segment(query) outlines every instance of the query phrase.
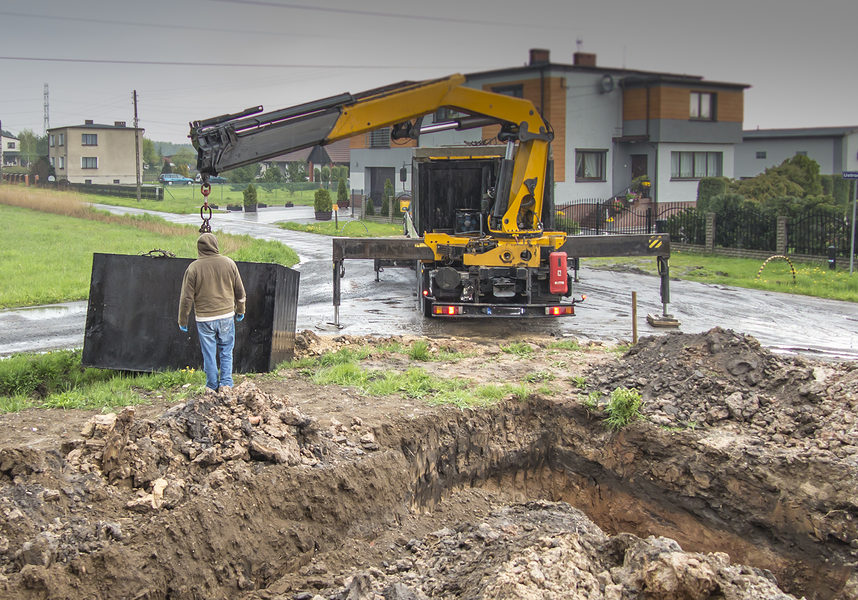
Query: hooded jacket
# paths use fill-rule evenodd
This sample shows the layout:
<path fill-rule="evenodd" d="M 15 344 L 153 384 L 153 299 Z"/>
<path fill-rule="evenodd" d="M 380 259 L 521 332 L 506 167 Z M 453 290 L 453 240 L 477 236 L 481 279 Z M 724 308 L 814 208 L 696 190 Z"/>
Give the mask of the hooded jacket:
<path fill-rule="evenodd" d="M 191 307 L 193 306 L 196 321 L 208 321 L 230 317 L 236 314 L 244 314 L 246 301 L 245 289 L 236 264 L 231 258 L 219 254 L 217 239 L 212 233 L 203 233 L 197 240 L 198 259 L 191 263 L 184 274 L 179 303 L 178 322 L 181 327 L 187 327 Z"/>

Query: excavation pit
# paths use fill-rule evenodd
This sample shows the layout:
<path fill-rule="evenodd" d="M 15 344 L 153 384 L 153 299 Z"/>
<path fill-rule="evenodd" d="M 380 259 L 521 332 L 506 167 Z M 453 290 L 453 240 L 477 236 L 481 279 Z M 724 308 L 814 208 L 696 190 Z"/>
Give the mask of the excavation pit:
<path fill-rule="evenodd" d="M 428 341 L 432 347 L 462 352 L 456 360 L 418 363 L 436 378 L 478 373 L 484 381 L 542 381 L 525 400 L 509 399 L 490 406 L 463 410 L 401 395 L 376 397 L 342 385 L 317 386 L 299 368 L 247 381 L 217 398 L 194 397 L 179 405 L 129 408 L 112 415 L 64 414 L 60 420 L 42 411 L 3 416 L 0 464 L 0 592 L 14 598 L 239 598 L 261 600 L 332 598 L 686 598 L 857 598 L 856 453 L 854 431 L 858 369 L 849 364 L 826 364 L 768 354 L 751 339 L 717 329 L 697 336 L 678 334 L 644 340 L 623 357 L 596 348 L 571 350 L 544 339 L 517 355 L 493 341 Z M 379 349 L 361 361 L 362 369 L 399 371 L 417 364 L 408 355 L 384 350 L 387 340 L 303 336 L 298 345 L 308 354 L 369 344 Z M 620 386 L 642 391 L 643 417 L 616 431 L 605 426 L 607 397 Z"/>

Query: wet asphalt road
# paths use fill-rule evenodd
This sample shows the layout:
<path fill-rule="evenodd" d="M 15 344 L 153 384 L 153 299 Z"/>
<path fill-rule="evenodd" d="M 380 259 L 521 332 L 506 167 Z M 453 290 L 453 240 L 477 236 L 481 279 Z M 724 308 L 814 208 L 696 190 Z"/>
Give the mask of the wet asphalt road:
<path fill-rule="evenodd" d="M 254 214 L 237 213 L 215 214 L 212 220 L 213 230 L 281 241 L 295 249 L 302 261 L 295 267 L 301 272 L 297 329 L 328 333 L 392 335 L 417 334 L 438 337 L 457 335 L 501 337 L 533 332 L 608 341 L 631 340 L 631 291 L 638 292 L 638 335 L 662 334 L 669 330 L 652 328 L 645 320 L 646 313 L 661 314 L 658 277 L 585 268 L 575 289 L 576 297 L 584 293 L 588 300 L 576 306 L 577 316 L 557 319 L 519 320 L 451 320 L 425 319 L 415 310 L 414 273 L 408 269 L 385 269 L 376 283 L 371 261 L 346 261 L 339 329 L 332 324 L 334 314 L 331 298 L 331 241 L 328 237 L 279 229 L 273 222 L 288 220 L 313 222 L 312 207 L 265 208 Z M 858 359 L 858 303 L 840 302 L 786 294 L 672 280 L 669 312 L 681 321 L 680 331 L 692 333 L 705 331 L 716 326 L 749 334 L 777 352 L 800 352 L 836 358 Z M 26 351 L 30 352 L 83 346 L 87 302 L 74 302 L 57 305 L 0 311 L 0 356 Z M 167 220 L 178 223 L 199 225 L 199 216 L 158 213 Z M 118 213 L 138 213 L 143 211 L 103 205 L 98 207 Z M 347 211 L 343 211 L 340 227 L 348 220 Z"/>

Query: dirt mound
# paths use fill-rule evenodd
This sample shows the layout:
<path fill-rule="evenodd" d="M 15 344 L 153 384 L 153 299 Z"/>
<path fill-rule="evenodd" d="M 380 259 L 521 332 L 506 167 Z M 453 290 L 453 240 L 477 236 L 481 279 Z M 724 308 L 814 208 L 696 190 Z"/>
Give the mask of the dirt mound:
<path fill-rule="evenodd" d="M 695 427 L 730 426 L 741 429 L 743 435 L 780 452 L 799 450 L 832 460 L 844 460 L 858 466 L 858 438 L 854 433 L 858 420 L 858 363 L 820 363 L 796 356 L 778 356 L 763 348 L 754 338 L 718 328 L 699 334 L 674 334 L 644 338 L 630 350 L 622 362 L 606 370 L 591 372 L 594 383 L 607 392 L 617 386 L 634 386 L 641 392 L 645 401 L 643 412 L 652 423 L 664 426 Z"/>
<path fill-rule="evenodd" d="M 338 385 L 318 386 L 297 370 L 248 379 L 226 394 L 196 397 L 161 411 L 127 408 L 116 414 L 87 415 L 73 436 L 51 442 L 44 413 L 27 443 L 27 415 L 0 417 L 0 423 L 16 426 L 0 444 L 0 596 L 22 598 L 78 598 L 302 600 L 376 600 L 380 598 L 788 598 L 765 569 L 771 568 L 784 588 L 815 598 L 858 599 L 858 509 L 854 491 L 858 485 L 854 432 L 858 368 L 772 355 L 750 338 L 717 329 L 703 334 L 646 338 L 619 360 L 609 352 L 553 346 L 549 340 L 533 340 L 521 354 L 487 340 L 427 340 L 428 353 L 459 349 L 458 359 L 422 364 L 435 378 L 470 376 L 476 383 L 533 380 L 545 385 L 526 401 L 512 400 L 476 410 L 435 407 L 408 396 L 372 397 Z M 605 398 L 616 387 L 636 387 L 644 393 L 644 419 L 614 433 L 582 400 L 579 374 Z M 394 340 L 320 336 L 302 331 L 295 344 L 300 356 L 312 356 L 350 346 L 375 345 L 379 350 L 365 360 L 365 368 L 406 371 L 414 363 L 406 354 L 381 351 Z M 68 432 L 72 418 L 57 410 L 54 431 Z M 734 556 L 748 559 L 755 567 L 740 566 Z"/>
<path fill-rule="evenodd" d="M 506 506 L 494 510 L 478 523 L 460 523 L 407 542 L 402 558 L 350 576 L 339 591 L 324 596 L 338 600 L 371 599 L 481 598 L 487 600 L 517 599 L 522 600 L 584 600 L 638 598 L 657 598 L 661 600 L 689 600 L 711 598 L 754 598 L 760 600 L 786 600 L 794 597 L 781 592 L 769 572 L 733 565 L 726 554 L 698 554 L 684 552 L 674 540 L 652 537 L 645 540 L 630 534 L 608 536 L 583 513 L 566 504 L 538 501 Z"/>

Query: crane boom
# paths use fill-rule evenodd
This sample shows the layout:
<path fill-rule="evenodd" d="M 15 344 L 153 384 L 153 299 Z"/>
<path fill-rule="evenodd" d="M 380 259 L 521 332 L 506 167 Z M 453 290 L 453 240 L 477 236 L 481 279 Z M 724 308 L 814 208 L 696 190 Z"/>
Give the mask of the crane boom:
<path fill-rule="evenodd" d="M 496 123 L 501 125 L 500 139 L 508 144 L 507 160 L 502 164 L 489 229 L 496 233 L 507 235 L 538 235 L 542 232 L 541 215 L 547 163 L 553 132 L 529 100 L 466 87 L 464 75 L 455 74 L 445 78 L 416 82 L 405 82 L 371 90 L 355 95 L 347 93 L 267 113 L 261 113 L 261 106 L 240 113 L 192 122 L 190 137 L 198 153 L 197 169 L 206 176 L 308 147 L 327 144 L 392 125 L 395 134 L 415 138 L 419 136 L 422 117 L 444 106 L 466 114 L 447 123 L 430 125 L 432 132 L 445 128 L 461 130 Z"/>

